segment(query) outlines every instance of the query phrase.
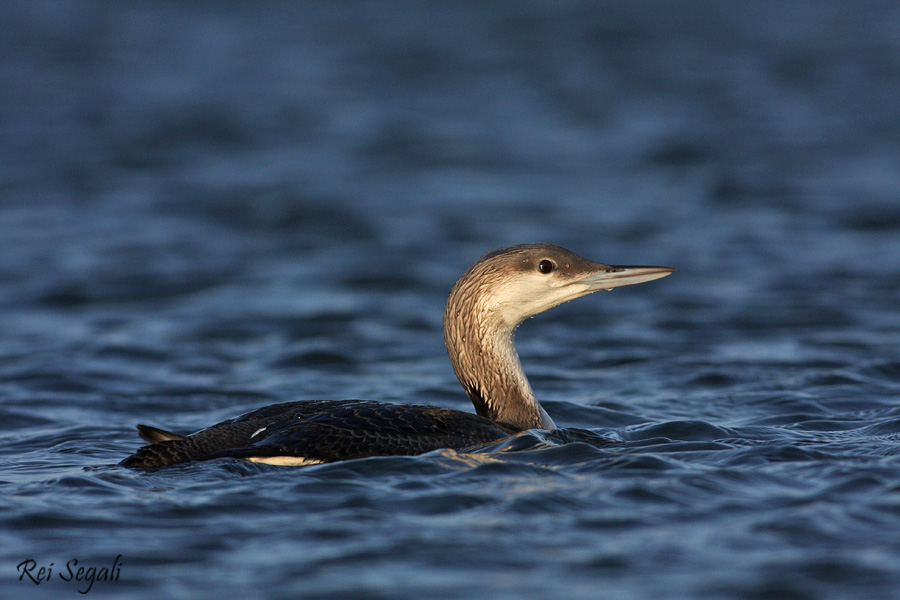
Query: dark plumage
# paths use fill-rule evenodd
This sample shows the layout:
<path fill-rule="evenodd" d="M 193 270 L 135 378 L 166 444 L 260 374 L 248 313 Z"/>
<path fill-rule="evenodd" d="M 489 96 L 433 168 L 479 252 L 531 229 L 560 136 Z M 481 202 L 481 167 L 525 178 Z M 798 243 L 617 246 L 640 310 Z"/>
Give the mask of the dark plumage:
<path fill-rule="evenodd" d="M 329 462 L 370 456 L 374 454 L 395 455 L 415 455 L 441 448 L 466 448 L 495 441 L 515 433 L 476 415 L 459 411 L 423 405 L 403 405 L 357 400 L 320 400 L 316 401 L 297 401 L 267 406 L 215 425 L 187 437 L 144 426 L 138 426 L 147 441 L 156 442 L 142 448 L 122 462 L 123 466 L 137 468 L 153 468 L 186 461 L 231 457 L 251 459 L 269 459 L 282 456 L 303 457 L 310 462 Z M 153 432 L 146 438 L 147 429 Z"/>
<path fill-rule="evenodd" d="M 482 256 L 453 286 L 444 315 L 444 337 L 454 370 L 479 414 L 421 405 L 393 404 L 359 400 L 324 400 L 291 402 L 267 406 L 186 436 L 139 424 L 140 437 L 151 443 L 121 462 L 124 467 L 153 468 L 187 461 L 231 457 L 272 464 L 301 465 L 381 455 L 414 455 L 441 448 L 468 448 L 489 443 L 529 428 L 553 429 L 555 424 L 535 399 L 513 345 L 513 331 L 525 319 L 561 303 L 600 290 L 648 281 L 669 275 L 674 269 L 663 267 L 618 267 L 589 261 L 561 247 L 548 244 L 528 244 L 498 249 Z"/>

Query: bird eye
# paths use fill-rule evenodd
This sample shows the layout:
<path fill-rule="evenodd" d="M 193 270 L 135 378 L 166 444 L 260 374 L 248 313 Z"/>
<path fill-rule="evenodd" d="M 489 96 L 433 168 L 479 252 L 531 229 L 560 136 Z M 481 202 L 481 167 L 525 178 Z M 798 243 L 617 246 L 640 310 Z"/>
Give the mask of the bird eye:
<path fill-rule="evenodd" d="M 555 270 L 556 266 L 552 261 L 547 259 L 543 259 L 538 263 L 537 267 L 538 271 L 544 274 L 548 274 Z"/>

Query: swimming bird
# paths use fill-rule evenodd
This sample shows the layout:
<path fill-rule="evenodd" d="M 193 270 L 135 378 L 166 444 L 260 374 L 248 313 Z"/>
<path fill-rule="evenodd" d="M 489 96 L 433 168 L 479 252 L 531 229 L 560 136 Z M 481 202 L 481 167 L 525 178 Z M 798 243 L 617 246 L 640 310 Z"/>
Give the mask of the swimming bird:
<path fill-rule="evenodd" d="M 140 436 L 149 443 L 119 464 L 133 468 L 155 468 L 188 461 L 232 457 L 268 464 L 298 466 L 373 456 L 419 454 L 442 448 L 466 449 L 493 442 L 529 429 L 555 430 L 555 423 L 537 401 L 522 368 L 513 340 L 514 331 L 525 319 L 560 304 L 594 292 L 654 280 L 671 274 L 675 269 L 651 266 L 614 266 L 591 261 L 559 246 L 544 243 L 515 245 L 491 251 L 479 258 L 452 287 L 444 313 L 444 339 L 455 374 L 473 403 L 477 414 L 430 406 L 355 400 L 294 401 L 263 407 L 186 436 L 144 425 L 137 425 Z"/>

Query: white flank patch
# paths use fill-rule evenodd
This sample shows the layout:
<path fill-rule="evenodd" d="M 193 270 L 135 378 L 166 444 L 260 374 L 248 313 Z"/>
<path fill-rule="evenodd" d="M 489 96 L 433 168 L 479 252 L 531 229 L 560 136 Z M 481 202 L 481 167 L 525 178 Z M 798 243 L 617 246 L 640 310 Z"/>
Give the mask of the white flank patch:
<path fill-rule="evenodd" d="M 251 457 L 247 459 L 252 462 L 280 466 L 304 466 L 320 464 L 324 461 L 298 456 L 270 456 L 268 457 Z"/>
<path fill-rule="evenodd" d="M 268 428 L 266 427 L 262 427 L 254 432 L 251 436 L 251 438 L 252 438 L 258 435 L 263 432 Z"/>

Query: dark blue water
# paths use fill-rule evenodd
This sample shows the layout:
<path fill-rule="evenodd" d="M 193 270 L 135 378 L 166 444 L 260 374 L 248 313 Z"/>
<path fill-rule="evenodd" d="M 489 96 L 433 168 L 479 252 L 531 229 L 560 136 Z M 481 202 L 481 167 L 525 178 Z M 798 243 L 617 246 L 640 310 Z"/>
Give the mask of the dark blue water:
<path fill-rule="evenodd" d="M 95 581 L 89 596 L 132 598 L 886 599 L 900 597 L 900 13 L 894 2 L 626 2 L 411 3 L 3 2 L 0 11 L 0 592 L 2 598 L 78 597 L 89 581 L 63 581 L 68 561 L 117 573 L 117 581 Z M 143 421 L 186 433 L 268 403 L 310 398 L 401 400 L 472 410 L 444 355 L 441 332 L 442 303 L 458 274 L 487 249 L 529 241 L 556 242 L 597 261 L 674 266 L 679 272 L 664 280 L 572 302 L 527 322 L 517 334 L 525 372 L 560 432 L 528 434 L 470 455 L 447 451 L 301 468 L 279 468 L 226 460 L 140 473 L 113 466 L 140 444 L 133 425 Z M 40 585 L 21 578 L 16 566 L 29 559 L 53 572 Z"/>

